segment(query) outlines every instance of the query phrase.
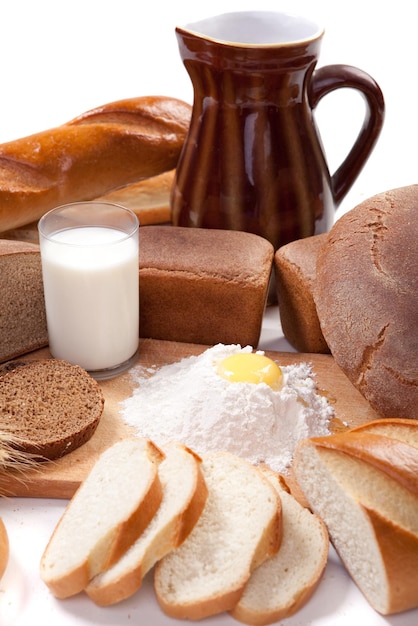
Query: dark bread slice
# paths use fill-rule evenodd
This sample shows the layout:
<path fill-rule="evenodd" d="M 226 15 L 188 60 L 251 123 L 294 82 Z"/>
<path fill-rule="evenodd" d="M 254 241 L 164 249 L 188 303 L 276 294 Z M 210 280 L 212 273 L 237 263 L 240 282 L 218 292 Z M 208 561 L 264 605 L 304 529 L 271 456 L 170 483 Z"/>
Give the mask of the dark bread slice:
<path fill-rule="evenodd" d="M 82 368 L 57 359 L 44 359 L 46 360 L 19 362 L 14 365 L 4 366 L 0 376 L 0 429 L 5 435 L 10 434 L 16 449 L 43 459 L 53 460 L 61 457 L 78 448 L 92 437 L 99 423 L 104 407 L 104 397 L 98 383 Z M 18 443 L 14 442 L 15 437 Z"/>
<path fill-rule="evenodd" d="M 417 223 L 418 201 L 418 185 L 412 185 L 379 194 L 363 202 L 344 215 L 334 224 L 318 254 L 314 297 L 323 334 L 337 363 L 351 381 L 376 410 L 385 417 L 418 418 L 418 412 L 418 227 Z"/>

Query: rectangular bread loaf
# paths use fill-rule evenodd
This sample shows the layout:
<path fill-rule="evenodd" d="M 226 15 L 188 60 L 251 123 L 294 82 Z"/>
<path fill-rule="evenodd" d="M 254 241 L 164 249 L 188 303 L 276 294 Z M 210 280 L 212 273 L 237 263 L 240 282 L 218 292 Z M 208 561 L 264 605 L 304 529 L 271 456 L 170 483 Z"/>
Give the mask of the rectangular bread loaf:
<path fill-rule="evenodd" d="M 258 346 L 274 253 L 273 246 L 266 240 L 257 235 L 236 231 L 152 225 L 140 228 L 140 337 L 212 345 L 218 343 Z"/>
<path fill-rule="evenodd" d="M 259 340 L 274 252 L 272 245 L 261 237 L 244 232 L 198 229 L 156 225 L 140 227 L 140 324 L 139 335 L 144 338 L 212 345 L 218 343 L 235 343 L 256 347 Z M 15 241 L 0 240 L 0 283 L 2 298 L 0 305 L 0 363 L 48 344 L 48 340 L 39 245 Z"/>
<path fill-rule="evenodd" d="M 1 295 L 0 310 L 0 362 L 8 360 L 12 358 L 47 345 L 48 341 L 41 268 L 39 246 L 35 244 L 17 241 L 0 240 L 0 291 Z"/>

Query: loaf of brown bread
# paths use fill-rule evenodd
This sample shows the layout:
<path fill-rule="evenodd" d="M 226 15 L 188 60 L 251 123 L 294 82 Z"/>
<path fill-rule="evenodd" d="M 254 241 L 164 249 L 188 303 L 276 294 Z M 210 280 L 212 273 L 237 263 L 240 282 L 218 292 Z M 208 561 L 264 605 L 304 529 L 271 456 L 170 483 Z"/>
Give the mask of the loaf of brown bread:
<path fill-rule="evenodd" d="M 71 452 L 89 440 L 98 426 L 104 407 L 104 396 L 97 382 L 81 368 L 60 360 L 52 359 L 45 359 L 37 361 L 16 362 L 16 366 L 4 367 L 0 374 L 0 429 L 4 440 L 10 434 L 12 443 L 17 450 L 42 459 L 57 459 Z"/>
<path fill-rule="evenodd" d="M 275 277 L 280 319 L 284 336 L 294 348 L 300 352 L 313 353 L 329 353 L 329 349 L 323 335 L 318 317 L 313 293 L 316 279 L 316 263 L 319 249 L 326 239 L 326 234 L 320 234 L 291 242 L 279 248 L 275 253 L 274 259 Z"/>
<path fill-rule="evenodd" d="M 39 246 L 35 244 L 16 241 L 0 240 L 0 291 L 1 295 L 0 308 L 0 362 L 4 361 L 47 345 L 48 341 Z"/>
<path fill-rule="evenodd" d="M 118 188 L 175 168 L 189 126 L 191 107 L 180 100 L 161 96 L 148 96 L 109 103 L 87 112 L 64 125 L 0 145 L 0 233 L 36 221 L 48 210 L 58 205 L 81 200 L 90 200 Z"/>
<path fill-rule="evenodd" d="M 355 386 L 382 416 L 389 417 L 418 418 L 418 281 L 418 184 L 380 193 L 365 201 L 341 217 L 333 226 L 318 254 L 316 285 L 314 295 L 322 332 L 335 360 Z"/>
<path fill-rule="evenodd" d="M 211 345 L 220 342 L 257 346 L 260 336 L 274 251 L 270 243 L 256 235 L 235 231 L 197 229 L 158 225 L 140 227 L 140 265 L 139 269 L 140 291 L 140 337 Z M 0 304 L 0 362 L 26 353 L 48 343 L 39 249 L 35 244 L 5 241 L 0 243 L 0 283 L 3 294 L 7 294 Z"/>
<path fill-rule="evenodd" d="M 140 336 L 150 338 L 210 345 L 218 343 L 258 346 L 274 252 L 273 246 L 265 239 L 253 234 L 235 231 L 167 226 L 145 226 L 140 229 Z"/>

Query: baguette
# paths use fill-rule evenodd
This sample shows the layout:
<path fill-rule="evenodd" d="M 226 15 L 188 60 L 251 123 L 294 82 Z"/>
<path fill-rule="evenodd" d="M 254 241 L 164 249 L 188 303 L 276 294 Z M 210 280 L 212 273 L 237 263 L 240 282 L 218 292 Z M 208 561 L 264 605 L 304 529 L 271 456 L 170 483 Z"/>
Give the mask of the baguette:
<path fill-rule="evenodd" d="M 281 503 L 276 490 L 260 471 L 243 459 L 226 452 L 207 453 L 203 458 L 202 469 L 208 489 L 208 496 L 205 508 L 193 530 L 184 543 L 157 563 L 154 580 L 154 586 L 158 603 L 168 615 L 180 619 L 201 619 L 233 608 L 241 596 L 253 570 L 278 551 L 281 540 L 282 530 Z"/>
<path fill-rule="evenodd" d="M 139 438 L 123 440 L 113 445 L 102 454 L 67 506 L 52 535 L 41 558 L 40 573 L 42 579 L 56 597 L 65 598 L 76 594 L 84 589 L 92 578 L 114 564 L 136 540 L 149 523 L 160 505 L 162 493 L 157 467 L 163 459 L 163 453 L 149 440 Z"/>
<path fill-rule="evenodd" d="M 351 576 L 372 607 L 381 614 L 387 615 L 418 607 L 418 588 L 415 580 L 418 566 L 418 423 L 410 420 L 387 419 L 335 435 L 305 440 L 298 445 L 294 459 L 295 476 L 310 506 L 325 522 L 332 542 Z"/>
<path fill-rule="evenodd" d="M 170 198 L 171 188 L 176 170 L 170 170 L 163 173 L 117 189 L 93 199 L 95 201 L 115 203 L 130 209 L 137 215 L 141 226 L 153 224 L 167 224 L 171 222 Z M 0 236 L 6 240 L 16 240 L 39 244 L 38 220 L 29 224 L 3 232 Z"/>
<path fill-rule="evenodd" d="M 139 589 L 146 574 L 158 560 L 183 543 L 193 528 L 200 516 L 207 498 L 207 489 L 200 467 L 201 459 L 180 443 L 170 442 L 161 448 L 165 456 L 158 469 L 163 491 L 163 498 L 159 508 L 149 525 L 128 551 L 112 567 L 92 579 L 85 590 L 92 600 L 100 606 L 108 606 L 129 597 Z"/>
<path fill-rule="evenodd" d="M 110 202 L 122 205 L 132 210 L 137 216 L 141 226 L 156 224 L 167 224 L 171 222 L 170 196 L 175 174 L 175 170 L 173 169 L 110 192 L 96 199 L 100 201 Z"/>
<path fill-rule="evenodd" d="M 48 210 L 56 206 L 71 202 L 94 199 L 113 190 L 165 172 L 175 167 L 189 126 L 191 107 L 180 100 L 161 96 L 148 96 L 109 103 L 87 112 L 61 126 L 0 145 L 0 232 L 7 231 L 36 221 Z"/>
<path fill-rule="evenodd" d="M 7 532 L 6 528 L 2 519 L 0 517 L 0 579 L 1 579 L 6 569 L 8 563 L 9 557 L 9 541 Z"/>
<path fill-rule="evenodd" d="M 327 563 L 329 542 L 326 526 L 320 518 L 301 505 L 289 492 L 287 486 L 279 475 L 266 468 L 261 469 L 279 494 L 282 503 L 283 531 L 282 542 L 279 551 L 254 571 L 247 584 L 240 600 L 231 612 L 232 617 L 244 623 L 254 625 L 266 625 L 289 617 L 294 614 L 306 604 L 318 586 Z"/>

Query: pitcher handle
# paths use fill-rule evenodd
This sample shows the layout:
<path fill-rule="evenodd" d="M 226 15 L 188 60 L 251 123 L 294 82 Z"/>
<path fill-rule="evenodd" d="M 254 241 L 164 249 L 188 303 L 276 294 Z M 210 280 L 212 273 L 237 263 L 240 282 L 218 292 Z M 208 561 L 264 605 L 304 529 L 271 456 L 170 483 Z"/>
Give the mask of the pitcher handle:
<path fill-rule="evenodd" d="M 366 105 L 366 111 L 361 129 L 349 153 L 331 177 L 331 187 L 336 209 L 356 179 L 372 151 L 380 134 L 383 125 L 385 110 L 384 98 L 380 88 L 374 79 L 367 73 L 355 67 L 344 65 L 335 64 L 325 66 L 316 70 L 313 75 L 309 93 L 309 100 L 313 110 L 322 98 L 329 93 L 340 88 L 352 88 L 358 91 L 363 95 Z"/>

